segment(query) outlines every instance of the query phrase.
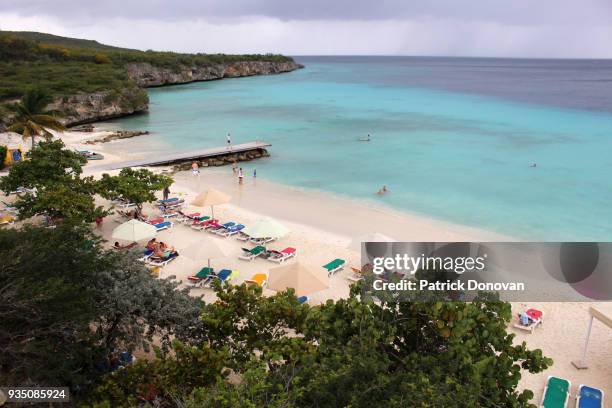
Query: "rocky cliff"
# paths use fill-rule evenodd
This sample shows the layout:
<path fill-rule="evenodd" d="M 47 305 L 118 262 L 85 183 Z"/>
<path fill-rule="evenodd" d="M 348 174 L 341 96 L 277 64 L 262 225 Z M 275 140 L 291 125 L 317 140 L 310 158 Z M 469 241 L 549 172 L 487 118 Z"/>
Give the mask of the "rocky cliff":
<path fill-rule="evenodd" d="M 140 88 L 160 86 L 247 76 L 277 74 L 291 71 L 304 67 L 292 61 L 281 62 L 249 61 L 208 66 L 182 66 L 170 68 L 156 66 L 149 63 L 131 63 L 126 66 L 129 78 L 133 80 L 138 87 L 126 88 L 119 91 L 105 91 L 88 94 L 78 94 L 57 99 L 49 108 L 59 111 L 62 117 L 62 122 L 69 126 L 110 119 L 148 110 L 148 97 L 145 90 Z"/>
<path fill-rule="evenodd" d="M 72 126 L 92 122 L 110 119 L 148 110 L 148 96 L 145 90 L 136 87 L 119 90 L 105 91 L 87 94 L 77 94 L 56 99 L 49 107 L 49 108 L 60 112 L 61 120 L 66 126 Z"/>
<path fill-rule="evenodd" d="M 148 63 L 131 63 L 127 65 L 128 76 L 137 83 L 140 87 L 150 87 L 220 79 L 259 75 L 267 75 L 288 72 L 304 67 L 292 61 L 282 62 L 249 61 L 226 64 L 222 64 L 207 66 L 190 66 L 184 65 L 177 67 L 168 68 L 166 67 L 154 66 Z"/>

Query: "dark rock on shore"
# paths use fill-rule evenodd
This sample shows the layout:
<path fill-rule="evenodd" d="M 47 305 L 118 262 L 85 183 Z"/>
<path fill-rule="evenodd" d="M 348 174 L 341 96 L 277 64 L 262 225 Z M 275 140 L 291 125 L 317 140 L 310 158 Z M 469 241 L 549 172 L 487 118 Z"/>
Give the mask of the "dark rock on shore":
<path fill-rule="evenodd" d="M 111 133 L 112 134 L 99 138 L 91 140 L 86 141 L 85 144 L 90 144 L 105 143 L 109 142 L 113 140 L 125 139 L 150 134 L 149 131 L 127 131 L 122 130 Z"/>
<path fill-rule="evenodd" d="M 269 157 L 270 155 L 266 149 L 261 148 L 239 153 L 230 153 L 200 160 L 195 160 L 201 168 L 202 167 L 230 165 L 237 162 L 248 161 L 264 157 Z M 181 163 L 173 165 L 174 171 L 182 171 L 191 170 L 192 161 Z"/>

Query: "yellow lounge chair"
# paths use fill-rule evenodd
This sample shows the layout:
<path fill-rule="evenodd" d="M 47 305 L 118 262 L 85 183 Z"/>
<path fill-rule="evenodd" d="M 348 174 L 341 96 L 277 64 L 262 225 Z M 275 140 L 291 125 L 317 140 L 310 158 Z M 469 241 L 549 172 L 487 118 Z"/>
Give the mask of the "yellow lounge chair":
<path fill-rule="evenodd" d="M 267 284 L 267 275 L 264 273 L 255 273 L 250 279 L 246 279 L 244 282 L 248 285 L 253 285 L 251 284 L 257 285 L 263 287 Z"/>

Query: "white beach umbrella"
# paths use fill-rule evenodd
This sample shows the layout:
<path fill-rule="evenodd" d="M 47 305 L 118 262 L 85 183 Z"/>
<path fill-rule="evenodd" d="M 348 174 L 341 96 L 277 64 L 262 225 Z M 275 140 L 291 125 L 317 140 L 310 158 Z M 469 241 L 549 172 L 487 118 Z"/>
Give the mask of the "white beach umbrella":
<path fill-rule="evenodd" d="M 120 225 L 113 230 L 112 239 L 123 240 L 133 242 L 154 238 L 158 230 L 154 226 L 138 220 L 133 219 Z"/>
<path fill-rule="evenodd" d="M 289 229 L 275 220 L 271 218 L 263 218 L 244 228 L 243 232 L 251 237 L 256 239 L 263 238 L 279 238 L 285 236 L 289 231 Z"/>
<path fill-rule="evenodd" d="M 227 203 L 230 201 L 231 197 L 224 193 L 215 189 L 211 188 L 199 194 L 190 204 L 191 206 L 200 207 L 205 207 L 210 206 L 212 218 L 214 218 L 214 206 Z"/>
<path fill-rule="evenodd" d="M 196 262 L 207 261 L 210 268 L 210 260 L 214 259 L 227 257 L 227 252 L 225 248 L 221 246 L 219 241 L 206 236 L 204 238 L 193 242 L 181 250 L 180 254 Z"/>
<path fill-rule="evenodd" d="M 304 296 L 329 288 L 329 277 L 327 271 L 321 267 L 317 267 L 310 265 L 302 264 L 298 261 L 290 264 L 270 269 L 268 284 L 268 288 L 272 290 L 279 291 L 285 290 L 288 288 L 293 288 L 297 296 Z"/>
<path fill-rule="evenodd" d="M 357 252 L 361 251 L 362 243 L 365 242 L 397 242 L 397 240 L 386 235 L 378 232 L 369 233 L 352 239 L 348 246 L 348 248 Z"/>

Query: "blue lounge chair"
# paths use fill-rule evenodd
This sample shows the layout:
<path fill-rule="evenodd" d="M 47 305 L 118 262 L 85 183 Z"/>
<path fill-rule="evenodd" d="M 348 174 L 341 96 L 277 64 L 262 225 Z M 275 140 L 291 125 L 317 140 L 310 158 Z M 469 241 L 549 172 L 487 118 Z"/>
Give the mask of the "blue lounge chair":
<path fill-rule="evenodd" d="M 227 228 L 223 228 L 213 231 L 218 235 L 219 235 L 223 237 L 228 237 L 234 235 L 238 233 L 243 229 L 246 227 L 242 224 L 238 224 Z"/>
<path fill-rule="evenodd" d="M 237 224 L 234 222 L 227 222 L 221 225 L 217 224 L 210 224 L 206 229 L 208 232 L 217 233 L 217 231 L 222 231 L 227 229 Z"/>
<path fill-rule="evenodd" d="M 297 298 L 297 299 L 299 303 L 299 304 L 303 304 L 307 302 L 308 301 L 308 297 L 306 296 L 301 296 Z"/>
<path fill-rule="evenodd" d="M 158 232 L 167 229 L 172 228 L 173 224 L 173 223 L 169 221 L 165 221 L 154 225 L 157 231 Z"/>
<path fill-rule="evenodd" d="M 580 384 L 579 390 L 576 402 L 576 408 L 600 408 L 604 407 L 604 393 L 602 390 L 584 385 Z"/>
<path fill-rule="evenodd" d="M 180 199 L 177 197 L 173 197 L 166 199 L 162 199 L 158 200 L 158 203 L 164 205 L 162 204 L 171 203 L 175 201 L 177 201 Z"/>
<path fill-rule="evenodd" d="M 163 258 L 152 256 L 147 260 L 147 263 L 151 265 L 156 266 L 162 267 L 166 265 L 170 262 L 177 258 L 179 255 L 176 251 L 171 253 L 168 256 Z"/>

